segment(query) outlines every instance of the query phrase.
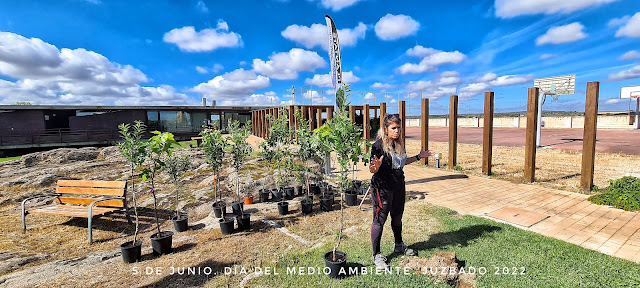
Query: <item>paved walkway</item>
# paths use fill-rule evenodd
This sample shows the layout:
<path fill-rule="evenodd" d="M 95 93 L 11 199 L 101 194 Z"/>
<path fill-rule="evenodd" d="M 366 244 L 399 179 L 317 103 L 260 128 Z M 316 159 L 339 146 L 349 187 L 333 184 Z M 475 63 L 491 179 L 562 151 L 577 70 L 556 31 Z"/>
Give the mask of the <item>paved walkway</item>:
<path fill-rule="evenodd" d="M 591 203 L 586 195 L 541 187 L 537 185 L 527 184 L 519 184 L 477 176 L 468 176 L 447 170 L 410 165 L 404 168 L 408 193 L 435 205 L 447 207 L 460 213 L 489 218 L 486 214 L 506 207 L 514 207 L 551 216 L 529 227 L 505 222 L 517 227 L 571 243 L 609 255 L 640 263 L 640 213 L 621 210 Z M 359 180 L 371 177 L 367 168 L 361 167 Z"/>

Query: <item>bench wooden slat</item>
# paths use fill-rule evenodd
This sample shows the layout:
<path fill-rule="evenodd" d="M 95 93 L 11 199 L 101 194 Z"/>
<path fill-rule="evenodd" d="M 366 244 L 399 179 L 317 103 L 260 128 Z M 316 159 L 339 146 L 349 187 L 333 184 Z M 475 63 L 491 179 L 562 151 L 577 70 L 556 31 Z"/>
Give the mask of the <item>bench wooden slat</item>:
<path fill-rule="evenodd" d="M 66 194 L 83 194 L 100 195 L 104 195 L 123 196 L 125 192 L 125 189 L 107 188 L 101 188 L 67 187 L 56 187 L 57 193 Z"/>
<path fill-rule="evenodd" d="M 107 188 L 111 188 L 124 189 L 126 186 L 126 181 L 98 181 L 76 180 L 57 180 L 57 186 L 78 187 L 92 187 Z"/>
<path fill-rule="evenodd" d="M 56 197 L 56 203 L 65 204 L 70 204 L 89 205 L 93 202 L 98 200 L 101 198 L 84 198 L 64 197 Z M 97 203 L 95 207 L 124 207 L 123 200 L 108 200 Z"/>
<path fill-rule="evenodd" d="M 56 205 L 52 206 L 47 206 L 31 210 L 28 210 L 29 214 L 34 214 L 53 215 L 75 217 L 88 218 L 88 208 L 85 206 Z M 108 213 L 117 211 L 120 209 L 114 208 L 93 207 L 95 208 L 92 211 L 92 216 L 102 215 Z"/>

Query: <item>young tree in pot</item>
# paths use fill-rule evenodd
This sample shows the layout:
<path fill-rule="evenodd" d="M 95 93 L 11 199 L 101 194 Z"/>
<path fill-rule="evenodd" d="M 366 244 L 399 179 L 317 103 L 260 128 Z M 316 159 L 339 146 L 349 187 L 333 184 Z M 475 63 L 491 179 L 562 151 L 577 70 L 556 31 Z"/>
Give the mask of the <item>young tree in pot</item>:
<path fill-rule="evenodd" d="M 154 201 L 154 215 L 157 233 L 152 234 L 150 237 L 154 255 L 158 255 L 167 254 L 172 252 L 172 241 L 173 231 L 160 231 L 157 202 L 157 193 L 155 185 L 155 177 L 164 169 L 166 158 L 172 154 L 171 147 L 177 144 L 172 133 L 166 132 L 153 131 L 154 136 L 149 139 L 147 147 L 150 153 L 149 158 L 151 162 L 147 168 L 143 172 L 143 180 L 151 179 L 151 188 L 149 192 L 153 197 Z"/>
<path fill-rule="evenodd" d="M 316 146 L 319 155 L 329 154 L 333 149 L 334 143 L 331 142 L 334 140 L 331 135 L 326 132 L 330 131 L 330 126 L 333 125 L 333 118 L 332 121 L 328 121 L 322 126 L 315 130 L 312 139 L 315 148 Z M 311 186 L 312 190 L 315 189 L 321 193 L 320 200 L 320 210 L 326 212 L 331 211 L 334 203 L 334 195 L 330 193 L 328 183 L 323 182 L 324 176 L 322 169 L 313 171 L 318 182 L 315 186 Z M 328 159 L 321 157 L 314 157 L 314 160 L 322 167 Z M 334 114 L 334 118 L 338 116 L 338 113 Z"/>
<path fill-rule="evenodd" d="M 119 151 L 127 161 L 130 168 L 131 176 L 131 191 L 132 195 L 135 224 L 135 231 L 133 237 L 133 241 L 124 242 L 121 246 L 122 257 L 125 263 L 138 262 L 141 258 L 141 251 L 142 241 L 137 239 L 139 228 L 139 221 L 137 205 L 137 195 L 135 187 L 135 170 L 139 168 L 145 161 L 147 157 L 146 148 L 146 143 L 141 139 L 145 132 L 146 127 L 141 121 L 136 121 L 135 125 L 123 124 L 119 125 L 120 134 L 123 141 L 118 144 Z"/>
<path fill-rule="evenodd" d="M 231 158 L 231 163 L 236 173 L 236 197 L 241 200 L 240 187 L 240 183 L 241 171 L 248 158 L 253 150 L 251 145 L 246 141 L 250 134 L 249 128 L 252 124 L 248 120 L 244 127 L 240 127 L 240 123 L 236 120 L 236 121 L 229 120 L 228 129 L 230 133 L 230 143 L 228 147 Z M 233 209 L 237 216 L 239 228 L 245 228 L 240 226 L 245 224 L 250 218 L 250 214 L 243 213 L 243 201 L 237 201 L 232 203 Z"/>
<path fill-rule="evenodd" d="M 338 240 L 333 250 L 325 254 L 325 261 L 327 265 L 331 270 L 330 276 L 337 277 L 344 272 L 344 266 L 346 262 L 347 254 L 338 250 L 341 240 L 344 221 L 343 195 L 346 189 L 350 187 L 349 174 L 349 165 L 352 163 L 357 163 L 364 158 L 363 147 L 365 141 L 361 136 L 361 129 L 355 126 L 349 118 L 345 109 L 350 104 L 346 101 L 345 89 L 348 96 L 350 91 L 349 86 L 346 86 L 344 91 L 341 87 L 336 94 L 337 112 L 331 120 L 321 127 L 317 129 L 316 133 L 322 138 L 324 138 L 329 147 L 336 153 L 340 169 L 338 176 L 339 182 L 339 187 L 342 193 L 340 195 L 340 208 L 341 212 L 340 229 L 338 235 Z"/>
<path fill-rule="evenodd" d="M 219 173 L 222 166 L 226 148 L 228 144 L 226 139 L 222 137 L 221 132 L 216 129 L 206 128 L 199 134 L 203 138 L 200 146 L 203 150 L 206 162 L 212 170 L 214 175 L 213 185 L 214 191 L 214 201 L 213 205 L 214 213 L 217 218 L 222 218 L 226 213 L 226 203 L 218 199 L 220 188 L 220 184 Z"/>
<path fill-rule="evenodd" d="M 188 215 L 181 213 L 179 208 L 180 200 L 180 192 L 183 187 L 181 179 L 184 173 L 190 169 L 191 165 L 190 159 L 188 155 L 180 155 L 172 154 L 166 158 L 164 171 L 168 174 L 170 181 L 175 185 L 176 215 L 172 219 L 173 225 L 176 232 L 183 232 L 188 230 Z"/>
<path fill-rule="evenodd" d="M 297 129 L 294 131 L 297 139 L 298 149 L 296 155 L 296 159 L 301 162 L 298 166 L 298 182 L 301 184 L 306 185 L 305 196 L 301 202 L 303 214 L 308 214 L 312 212 L 313 202 L 312 193 L 309 181 L 308 180 L 308 161 L 311 160 L 320 158 L 318 155 L 318 148 L 313 139 L 313 133 L 309 128 L 309 121 L 301 116 L 301 112 L 298 108 L 295 112 L 295 117 L 297 120 Z"/>

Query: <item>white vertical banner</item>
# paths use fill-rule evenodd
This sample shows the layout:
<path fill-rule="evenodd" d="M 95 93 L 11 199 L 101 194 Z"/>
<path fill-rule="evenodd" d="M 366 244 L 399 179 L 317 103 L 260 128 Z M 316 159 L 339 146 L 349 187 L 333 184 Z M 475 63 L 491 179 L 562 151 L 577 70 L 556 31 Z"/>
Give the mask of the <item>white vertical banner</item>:
<path fill-rule="evenodd" d="M 342 72 L 341 65 L 340 46 L 339 42 L 338 33 L 334 22 L 329 15 L 325 14 L 325 19 L 327 24 L 329 39 L 329 52 L 330 60 L 331 64 L 332 80 L 333 85 L 336 90 L 342 86 Z"/>

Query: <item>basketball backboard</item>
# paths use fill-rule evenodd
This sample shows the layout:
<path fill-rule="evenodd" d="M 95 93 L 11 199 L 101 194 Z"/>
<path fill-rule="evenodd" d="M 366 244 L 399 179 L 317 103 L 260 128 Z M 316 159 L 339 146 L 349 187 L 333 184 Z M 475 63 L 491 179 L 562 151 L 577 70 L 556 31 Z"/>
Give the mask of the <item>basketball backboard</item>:
<path fill-rule="evenodd" d="M 541 91 L 541 95 L 566 95 L 575 94 L 575 73 L 570 75 L 566 75 L 549 77 L 539 78 L 534 79 L 534 87 L 538 87 Z"/>
<path fill-rule="evenodd" d="M 640 95 L 640 86 L 627 86 L 625 87 L 621 87 L 620 98 L 623 99 L 633 98 L 635 99 L 639 97 Z"/>

